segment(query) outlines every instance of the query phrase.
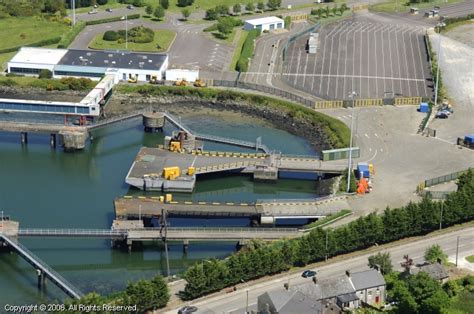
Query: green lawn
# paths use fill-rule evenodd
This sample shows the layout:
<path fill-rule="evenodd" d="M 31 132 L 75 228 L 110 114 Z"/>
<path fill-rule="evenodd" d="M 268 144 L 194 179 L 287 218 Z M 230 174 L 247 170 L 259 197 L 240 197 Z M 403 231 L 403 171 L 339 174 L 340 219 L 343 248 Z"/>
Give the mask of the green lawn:
<path fill-rule="evenodd" d="M 0 38 L 2 39 L 0 42 L 0 49 L 19 46 L 29 44 L 43 40 L 60 36 L 70 29 L 65 23 L 47 21 L 38 17 L 19 17 L 21 18 L 9 17 L 11 18 L 0 19 Z"/>
<path fill-rule="evenodd" d="M 15 52 L 9 52 L 11 53 L 6 53 L 0 54 L 0 71 L 2 71 L 2 72 L 6 69 L 7 65 L 7 62 L 17 53 Z"/>
<path fill-rule="evenodd" d="M 435 6 L 444 6 L 444 5 L 456 3 L 464 1 L 465 0 L 434 0 L 430 2 L 418 3 L 411 4 L 407 1 L 400 0 L 398 1 L 393 0 L 386 2 L 380 3 L 369 6 L 370 11 L 383 12 L 398 12 L 408 12 L 412 6 L 421 9 L 427 8 L 431 8 Z M 425 13 L 420 11 L 419 14 L 423 14 Z"/>
<path fill-rule="evenodd" d="M 234 28 L 231 33 L 226 36 L 228 37 L 222 37 L 222 34 L 217 31 L 211 33 L 212 35 L 212 39 L 216 40 L 216 41 L 228 44 L 231 44 L 233 41 L 235 37 L 236 33 L 236 28 Z"/>
<path fill-rule="evenodd" d="M 467 313 L 471 313 L 474 308 L 474 292 L 473 292 L 466 291 L 462 292 L 457 296 L 453 298 L 450 307 L 446 309 L 443 313 L 456 314 Z"/>
<path fill-rule="evenodd" d="M 167 51 L 176 36 L 175 32 L 168 30 L 156 30 L 155 33 L 155 38 L 153 42 L 149 43 L 138 43 L 128 42 L 128 50 L 134 51 L 151 52 L 162 52 Z M 125 43 L 119 43 L 116 41 L 106 41 L 102 39 L 103 34 L 98 34 L 89 44 L 89 48 L 94 49 L 102 50 L 109 49 L 115 50 L 116 49 L 125 49 Z"/>
<path fill-rule="evenodd" d="M 315 228 L 319 226 L 325 225 L 340 219 L 351 214 L 351 211 L 349 210 L 344 209 L 335 214 L 331 214 L 327 216 L 309 224 L 303 226 L 303 229 L 310 229 Z"/>
<path fill-rule="evenodd" d="M 334 15 L 333 16 L 331 11 L 329 17 L 326 17 L 318 18 L 314 15 L 311 15 L 310 18 L 312 20 L 315 22 L 318 22 L 322 24 L 322 25 L 330 23 L 338 20 L 347 18 L 353 15 L 351 10 L 347 10 L 341 15 L 339 15 L 339 12 Z"/>
<path fill-rule="evenodd" d="M 230 65 L 229 70 L 234 71 L 235 71 L 236 65 L 240 56 L 242 48 L 243 45 L 248 34 L 248 31 L 243 31 L 243 29 L 240 33 L 240 36 L 236 45 L 235 48 L 232 60 Z"/>
<path fill-rule="evenodd" d="M 442 33 L 444 33 L 448 32 L 457 27 L 464 25 L 470 24 L 474 24 L 474 20 L 463 20 L 465 21 L 461 21 L 447 25 L 446 27 L 442 28 Z"/>
<path fill-rule="evenodd" d="M 474 263 L 474 255 L 469 255 L 471 256 L 467 256 L 465 259 L 470 263 Z"/>

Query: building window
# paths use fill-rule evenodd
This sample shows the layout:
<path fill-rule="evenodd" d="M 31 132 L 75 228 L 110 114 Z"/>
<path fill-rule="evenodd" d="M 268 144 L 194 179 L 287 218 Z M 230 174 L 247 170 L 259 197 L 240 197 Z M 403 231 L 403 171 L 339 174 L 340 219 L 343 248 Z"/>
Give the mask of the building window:
<path fill-rule="evenodd" d="M 103 73 L 99 73 L 81 72 L 63 71 L 55 71 L 54 74 L 60 76 L 69 76 L 88 77 L 102 77 L 103 75 Z"/>
<path fill-rule="evenodd" d="M 11 67 L 10 70 L 10 72 L 16 73 L 33 74 L 39 74 L 41 70 L 42 69 L 27 68 Z"/>
<path fill-rule="evenodd" d="M 371 296 L 372 296 L 372 291 L 368 291 L 368 295 Z"/>
<path fill-rule="evenodd" d="M 269 27 L 270 31 L 271 30 L 275 29 L 275 24 L 270 24 Z"/>
<path fill-rule="evenodd" d="M 127 78 L 126 73 L 123 73 L 122 78 L 124 80 L 128 79 Z"/>
<path fill-rule="evenodd" d="M 151 79 L 151 75 L 147 74 L 146 77 L 146 81 L 150 81 Z"/>
<path fill-rule="evenodd" d="M 282 26 L 283 28 L 282 23 L 278 23 L 277 26 L 278 29 L 282 28 Z"/>

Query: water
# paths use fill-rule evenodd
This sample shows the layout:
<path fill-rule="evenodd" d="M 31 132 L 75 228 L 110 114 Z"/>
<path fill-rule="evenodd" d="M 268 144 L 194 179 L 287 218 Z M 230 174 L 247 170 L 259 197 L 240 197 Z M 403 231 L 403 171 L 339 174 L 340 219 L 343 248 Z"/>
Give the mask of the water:
<path fill-rule="evenodd" d="M 94 140 L 83 152 L 69 153 L 49 149 L 49 136 L 29 134 L 29 143 L 25 148 L 20 145 L 19 134 L 0 134 L 0 208 L 14 220 L 18 220 L 23 228 L 110 228 L 113 217 L 113 199 L 128 194 L 146 194 L 140 191 L 130 190 L 123 180 L 140 146 L 154 146 L 162 143 L 163 134 L 144 134 L 140 121 L 135 120 L 94 132 Z M 135 251 L 131 254 L 111 249 L 109 240 L 97 239 L 20 239 L 24 245 L 84 292 L 97 291 L 104 294 L 123 289 L 128 281 L 151 277 L 156 274 L 165 272 L 164 254 L 162 244 L 146 244 L 142 250 Z M 210 176 L 198 181 L 195 193 L 175 195 L 176 198 L 212 201 L 253 201 L 259 199 L 316 197 L 314 181 L 280 180 L 276 184 L 254 183 L 249 176 L 232 175 L 223 177 Z M 240 119 L 236 114 L 226 114 L 224 118 L 208 113 L 183 118 L 187 125 L 198 132 L 249 140 L 261 136 L 264 143 L 273 149 L 286 153 L 307 155 L 314 153 L 305 141 L 253 118 Z M 46 293 L 39 293 L 36 287 L 36 274 L 32 267 L 15 254 L 0 253 L 0 306 L 7 304 L 23 304 L 65 299 L 65 295 L 51 283 L 47 283 Z M 196 262 L 209 257 L 223 258 L 234 250 L 235 243 L 191 243 L 187 256 L 182 254 L 182 245 L 177 243 L 170 246 L 170 265 L 172 274 L 179 272 Z M 248 224 L 247 219 L 200 219 L 176 218 L 171 221 L 172 226 L 240 226 Z M 206 144 L 205 148 L 209 150 L 222 150 L 223 146 L 216 144 Z"/>

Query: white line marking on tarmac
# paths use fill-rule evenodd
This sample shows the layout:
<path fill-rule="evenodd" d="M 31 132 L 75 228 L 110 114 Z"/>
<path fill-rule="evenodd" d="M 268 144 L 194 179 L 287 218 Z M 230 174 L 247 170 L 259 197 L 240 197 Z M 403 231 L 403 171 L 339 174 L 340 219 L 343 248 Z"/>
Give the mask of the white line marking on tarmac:
<path fill-rule="evenodd" d="M 366 161 L 368 162 L 372 161 L 376 156 L 377 154 L 377 150 L 375 150 L 375 152 L 373 156 L 368 160 Z M 381 150 L 382 152 L 382 149 Z"/>
<path fill-rule="evenodd" d="M 366 132 L 365 135 L 367 138 L 370 138 Z"/>
<path fill-rule="evenodd" d="M 378 137 L 377 133 L 374 133 L 375 137 Z"/>

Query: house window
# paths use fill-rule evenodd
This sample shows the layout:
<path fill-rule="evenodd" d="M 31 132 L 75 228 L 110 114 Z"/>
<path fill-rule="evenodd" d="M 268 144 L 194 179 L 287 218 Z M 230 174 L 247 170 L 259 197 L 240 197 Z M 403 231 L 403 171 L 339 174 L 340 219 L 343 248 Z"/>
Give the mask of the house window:
<path fill-rule="evenodd" d="M 151 79 L 151 75 L 147 74 L 146 77 L 146 81 L 150 81 Z"/>
<path fill-rule="evenodd" d="M 360 293 L 362 296 L 364 292 L 362 291 L 360 291 Z"/>
<path fill-rule="evenodd" d="M 368 291 L 368 295 L 371 296 L 372 296 L 372 291 Z"/>
<path fill-rule="evenodd" d="M 125 80 L 127 79 L 126 73 L 123 73 L 122 79 Z"/>
<path fill-rule="evenodd" d="M 282 23 L 278 23 L 277 26 L 278 29 L 282 28 Z"/>
<path fill-rule="evenodd" d="M 271 30 L 275 29 L 275 24 L 270 24 L 269 27 L 270 31 Z"/>

